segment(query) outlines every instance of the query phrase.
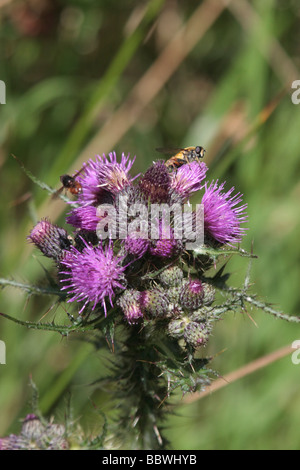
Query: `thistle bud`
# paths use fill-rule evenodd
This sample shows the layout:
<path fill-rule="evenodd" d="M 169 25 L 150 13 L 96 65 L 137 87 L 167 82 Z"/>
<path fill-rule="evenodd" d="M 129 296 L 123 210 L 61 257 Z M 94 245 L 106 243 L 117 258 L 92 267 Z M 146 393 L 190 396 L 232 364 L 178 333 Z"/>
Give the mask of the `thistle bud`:
<path fill-rule="evenodd" d="M 159 279 L 161 283 L 167 287 L 174 287 L 178 286 L 182 283 L 183 277 L 183 271 L 177 266 L 173 266 L 171 267 L 166 269 L 160 274 Z"/>
<path fill-rule="evenodd" d="M 203 303 L 205 305 L 211 305 L 213 302 L 215 298 L 215 290 L 212 285 L 205 283 L 201 284 L 203 285 L 204 292 Z"/>
<path fill-rule="evenodd" d="M 32 414 L 28 414 L 24 420 L 23 422 L 22 429 L 22 434 L 28 438 L 29 439 L 38 439 L 38 438 L 44 431 L 44 426 L 40 420 L 36 415 Z"/>
<path fill-rule="evenodd" d="M 187 324 L 186 319 L 184 318 L 178 318 L 180 319 L 175 319 L 171 321 L 170 322 L 168 325 L 168 331 L 169 335 L 177 339 L 183 336 L 185 328 Z"/>
<path fill-rule="evenodd" d="M 202 322 L 206 322 L 213 317 L 213 308 L 207 306 L 203 306 L 198 309 L 194 311 L 193 312 L 190 317 L 191 321 Z"/>
<path fill-rule="evenodd" d="M 27 238 L 36 245 L 45 256 L 53 259 L 58 260 L 62 259 L 64 254 L 65 250 L 69 250 L 71 246 L 71 242 L 66 230 L 53 224 L 46 219 L 43 219 L 35 225 L 30 234 Z"/>
<path fill-rule="evenodd" d="M 132 289 L 127 289 L 119 299 L 118 303 L 122 310 L 129 324 L 133 324 L 137 322 L 143 315 L 139 301 L 140 296 L 140 292 L 136 290 Z"/>
<path fill-rule="evenodd" d="M 64 426 L 55 424 L 51 422 L 44 424 L 38 417 L 33 414 L 28 414 L 23 423 L 20 435 L 11 435 L 8 437 L 0 439 L 0 450 L 67 450 L 69 447 L 69 443 L 65 438 L 66 430 Z"/>
<path fill-rule="evenodd" d="M 200 280 L 191 280 L 186 283 L 182 288 L 180 298 L 181 305 L 185 308 L 192 310 L 199 308 L 203 303 L 204 291 L 202 283 Z"/>
<path fill-rule="evenodd" d="M 206 324 L 194 322 L 191 322 L 186 325 L 184 332 L 184 338 L 186 342 L 190 345 L 195 348 L 202 346 L 203 346 L 207 343 L 209 336 L 209 331 L 205 325 Z"/>
<path fill-rule="evenodd" d="M 163 316 L 168 313 L 168 308 L 169 304 L 168 299 L 165 292 L 158 289 L 144 291 L 140 293 L 140 303 L 144 311 L 154 316 Z"/>
<path fill-rule="evenodd" d="M 180 299 L 181 287 L 172 287 L 167 290 L 167 295 L 169 302 L 173 304 L 177 304 L 180 308 L 179 302 L 180 304 Z"/>
<path fill-rule="evenodd" d="M 166 296 L 168 300 L 168 305 L 167 312 L 165 316 L 168 318 L 176 318 L 180 315 L 184 313 L 180 305 L 179 301 L 181 289 L 180 287 L 172 287 L 167 290 L 166 291 Z"/>

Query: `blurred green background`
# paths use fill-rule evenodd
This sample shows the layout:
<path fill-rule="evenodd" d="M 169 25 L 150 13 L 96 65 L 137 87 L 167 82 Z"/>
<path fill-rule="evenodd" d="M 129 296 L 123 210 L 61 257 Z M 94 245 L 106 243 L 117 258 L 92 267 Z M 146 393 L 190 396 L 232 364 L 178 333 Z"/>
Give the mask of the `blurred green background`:
<path fill-rule="evenodd" d="M 44 268 L 52 265 L 29 246 L 25 238 L 35 221 L 46 216 L 64 226 L 65 205 L 61 202 L 54 202 L 27 178 L 11 155 L 16 154 L 36 176 L 51 186 L 58 187 L 60 175 L 80 168 L 84 160 L 112 150 L 136 155 L 135 172 L 145 171 L 150 162 L 160 157 L 155 152 L 155 147 L 201 145 L 207 149 L 206 161 L 210 169 L 208 177 L 227 181 L 228 190 L 233 184 L 249 205 L 249 229 L 242 246 L 250 251 L 252 240 L 257 257 L 252 266 L 252 292 L 290 315 L 300 315 L 300 245 L 299 241 L 300 157 L 300 107 L 292 103 L 292 81 L 300 78 L 300 8 L 297 0 L 211 0 L 201 1 L 151 0 L 147 1 L 125 0 L 1 0 L 0 5 L 0 79 L 6 83 L 6 104 L 0 104 L 0 277 L 45 284 Z M 166 434 L 174 449 L 300 449 L 300 368 L 288 356 L 192 404 L 182 404 L 180 395 L 176 399 L 175 413 L 166 424 Z M 41 409 L 48 415 L 55 414 L 58 421 L 64 419 L 66 390 L 71 390 L 73 414 L 89 434 L 100 431 L 102 423 L 92 403 L 105 413 L 110 411 L 110 395 L 95 381 L 106 373 L 108 352 L 96 353 L 92 345 L 72 336 L 63 339 L 56 333 L 29 330 L 0 318 L 0 339 L 6 342 L 6 365 L 0 365 L 0 436 L 20 430 L 20 420 L 30 409 L 30 376 L 39 388 Z M 248 312 L 256 323 L 245 312 L 226 316 L 216 327 L 206 353 L 218 355 L 212 364 L 221 376 L 300 338 L 300 326 L 275 319 L 263 312 L 253 310 Z M 20 290 L 7 287 L 0 292 L 0 311 L 25 320 L 64 320 L 67 313 L 61 305 L 47 313 L 54 300 L 46 297 L 28 297 Z M 241 288 L 249 260 L 232 258 L 226 270 L 232 272 L 231 285 Z"/>

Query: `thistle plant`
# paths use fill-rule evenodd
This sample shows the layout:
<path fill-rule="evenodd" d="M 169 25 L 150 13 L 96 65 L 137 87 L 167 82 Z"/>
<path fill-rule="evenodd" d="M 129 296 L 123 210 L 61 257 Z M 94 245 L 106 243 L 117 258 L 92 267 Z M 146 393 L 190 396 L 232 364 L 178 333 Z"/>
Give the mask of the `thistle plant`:
<path fill-rule="evenodd" d="M 29 450 L 65 450 L 69 448 L 68 442 L 65 438 L 65 429 L 63 425 L 54 424 L 53 422 L 47 423 L 42 422 L 39 417 L 32 413 L 27 415 L 23 421 L 21 431 L 19 435 L 11 435 L 5 438 L 0 438 L 0 450 L 20 450 L 24 449 Z"/>
<path fill-rule="evenodd" d="M 111 345 L 112 357 L 110 381 L 112 394 L 118 413 L 116 425 L 112 426 L 111 434 L 114 445 L 129 449 L 165 449 L 168 444 L 164 436 L 164 419 L 169 411 L 168 400 L 177 389 L 183 394 L 203 390 L 217 374 L 211 367 L 212 358 L 204 353 L 216 323 L 229 311 L 243 311 L 247 302 L 281 318 L 285 317 L 249 294 L 249 275 L 241 289 L 228 286 L 229 275 L 224 272 L 226 257 L 236 255 L 251 258 L 256 256 L 240 248 L 240 244 L 247 231 L 247 204 L 243 203 L 243 195 L 217 181 L 208 181 L 209 170 L 204 162 L 194 161 L 169 169 L 162 160 L 155 162 L 141 175 L 131 176 L 134 160 L 124 154 L 118 159 L 115 152 L 88 160 L 76 178 L 78 193 L 76 199 L 68 200 L 67 222 L 68 230 L 44 218 L 33 227 L 27 239 L 53 261 L 57 281 L 42 292 L 38 286 L 23 286 L 31 293 L 45 293 L 55 295 L 73 307 L 73 314 L 66 317 L 67 324 L 18 322 L 28 327 L 57 331 L 64 335 L 80 331 L 83 336 L 96 331 Z M 52 439 L 54 425 L 44 425 L 35 417 L 27 417 L 22 428 L 23 443 L 28 441 L 26 428 L 34 426 L 40 430 L 48 447 L 68 447 L 67 442 L 60 432 Z M 2 448 L 17 447 L 20 441 L 16 437 L 0 441 Z M 191 204 L 190 197 L 195 194 L 199 202 L 195 207 Z"/>
<path fill-rule="evenodd" d="M 106 432 L 106 422 L 104 422 L 102 433 L 92 438 L 85 438 L 85 437 L 78 423 L 73 423 L 69 416 L 64 424 L 59 424 L 54 421 L 53 417 L 46 419 L 38 412 L 27 414 L 22 421 L 21 428 L 19 434 L 11 434 L 8 436 L 0 439 L 0 450 L 86 450 L 103 449 L 103 443 Z"/>

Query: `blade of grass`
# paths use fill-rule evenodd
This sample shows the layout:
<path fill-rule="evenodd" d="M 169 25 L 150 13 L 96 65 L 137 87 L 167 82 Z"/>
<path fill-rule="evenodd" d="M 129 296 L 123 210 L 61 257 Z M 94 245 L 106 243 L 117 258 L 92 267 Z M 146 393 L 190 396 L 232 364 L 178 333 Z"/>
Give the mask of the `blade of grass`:
<path fill-rule="evenodd" d="M 276 38 L 269 32 L 266 23 L 265 18 L 262 18 L 252 5 L 246 0 L 234 0 L 230 2 L 224 1 L 228 4 L 228 8 L 239 22 L 248 34 L 255 27 L 260 29 L 262 39 L 259 43 L 259 50 L 269 63 L 285 87 L 290 87 L 292 81 L 299 77 L 299 72 L 294 62 L 292 61 Z"/>
<path fill-rule="evenodd" d="M 133 88 L 124 102 L 114 114 L 112 117 L 95 136 L 86 147 L 81 154 L 76 163 L 81 164 L 97 152 L 100 147 L 103 152 L 111 149 L 129 130 L 137 121 L 142 112 L 162 89 L 194 47 L 203 37 L 220 16 L 226 7 L 217 0 L 206 0 L 197 8 L 186 22 L 169 42 L 158 57 Z"/>
<path fill-rule="evenodd" d="M 251 124 L 249 126 L 246 133 L 240 141 L 235 143 L 234 147 L 227 152 L 220 160 L 219 156 L 225 146 L 231 147 L 230 143 L 232 139 L 229 138 L 226 142 L 223 142 L 223 146 L 220 151 L 211 158 L 211 168 L 213 168 L 213 162 L 218 160 L 218 174 L 223 175 L 235 159 L 242 151 L 250 140 L 257 132 L 268 120 L 277 108 L 281 102 L 283 98 L 287 93 L 286 89 L 282 89 L 267 105 L 263 107 Z"/>
<path fill-rule="evenodd" d="M 60 375 L 57 379 L 48 390 L 41 398 L 39 404 L 39 408 L 42 414 L 50 413 L 49 412 L 59 398 L 64 392 L 68 386 L 77 371 L 82 365 L 89 355 L 92 353 L 90 344 L 84 343 L 79 349 L 68 366 Z"/>
<path fill-rule="evenodd" d="M 132 58 L 135 52 L 142 42 L 148 27 L 158 14 L 166 0 L 151 0 L 148 4 L 143 17 L 138 26 L 124 41 L 112 61 L 106 72 L 96 87 L 81 116 L 74 127 L 60 154 L 54 163 L 49 176 L 50 181 L 57 179 L 57 175 L 61 173 L 62 169 L 69 167 L 77 153 L 79 152 L 85 140 L 92 128 L 95 118 L 101 107 L 111 91 L 117 84 L 124 70 Z"/>

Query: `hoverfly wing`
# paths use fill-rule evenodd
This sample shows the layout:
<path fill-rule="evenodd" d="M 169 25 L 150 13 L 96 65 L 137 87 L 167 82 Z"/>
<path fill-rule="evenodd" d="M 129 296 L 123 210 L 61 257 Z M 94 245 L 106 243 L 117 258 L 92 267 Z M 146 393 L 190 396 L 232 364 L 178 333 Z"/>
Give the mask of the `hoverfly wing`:
<path fill-rule="evenodd" d="M 179 152 L 185 150 L 182 148 L 170 148 L 166 147 L 168 148 L 156 148 L 155 150 L 160 153 L 162 153 L 166 155 L 172 155 L 172 156 L 178 153 Z"/>
<path fill-rule="evenodd" d="M 81 169 L 76 172 L 73 176 L 74 179 L 78 176 L 85 170 L 86 166 L 85 163 L 81 168 Z"/>
<path fill-rule="evenodd" d="M 62 192 L 64 188 L 64 186 L 62 186 L 52 194 L 51 199 L 53 199 L 53 200 L 58 198 Z"/>

